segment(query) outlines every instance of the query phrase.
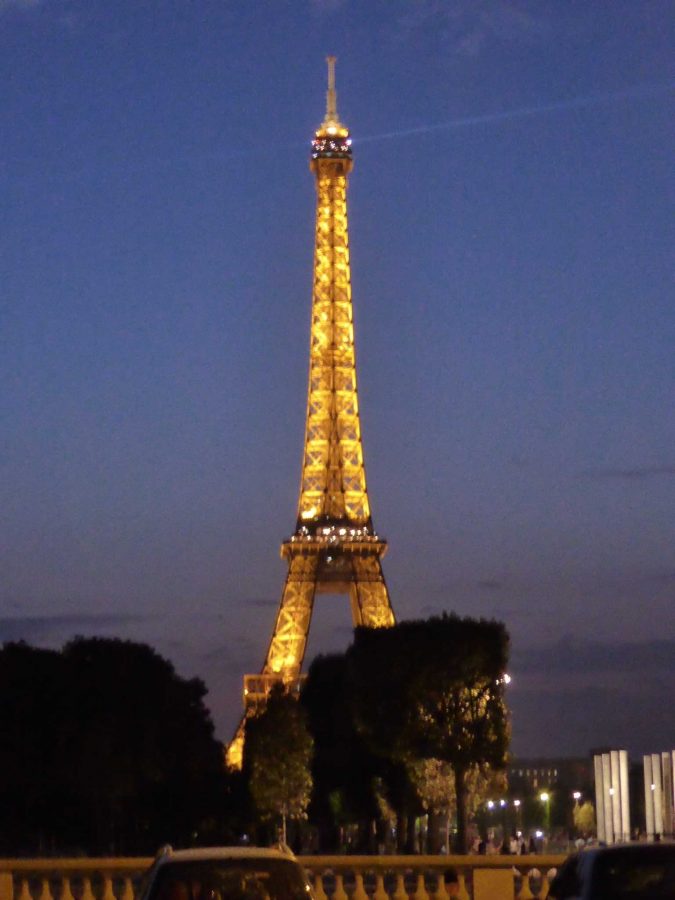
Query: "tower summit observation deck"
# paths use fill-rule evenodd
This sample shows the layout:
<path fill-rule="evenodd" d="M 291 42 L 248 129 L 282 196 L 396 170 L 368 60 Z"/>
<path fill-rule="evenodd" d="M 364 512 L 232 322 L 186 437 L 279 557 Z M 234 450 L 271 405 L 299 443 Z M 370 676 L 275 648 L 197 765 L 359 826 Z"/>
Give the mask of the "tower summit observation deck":
<path fill-rule="evenodd" d="M 374 531 L 366 485 L 357 392 L 347 213 L 347 177 L 353 168 L 352 149 L 348 128 L 338 118 L 335 82 L 335 57 L 328 57 L 328 82 L 326 114 L 312 141 L 310 168 L 315 176 L 317 193 L 309 377 L 304 450 L 295 534 L 281 544 L 281 555 L 289 567 L 271 639 L 261 674 L 244 676 L 245 718 L 260 710 L 275 683 L 292 692 L 298 692 L 315 596 L 320 593 L 349 595 L 353 626 L 386 627 L 395 623 L 381 564 L 387 545 Z M 244 735 L 244 717 L 227 751 L 228 765 L 241 766 Z"/>

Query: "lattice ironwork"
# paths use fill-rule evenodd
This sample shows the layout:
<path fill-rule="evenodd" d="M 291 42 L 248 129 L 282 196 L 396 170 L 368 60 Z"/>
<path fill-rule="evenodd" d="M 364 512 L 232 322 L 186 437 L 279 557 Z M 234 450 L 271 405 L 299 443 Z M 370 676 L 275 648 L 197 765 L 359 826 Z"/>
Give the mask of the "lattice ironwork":
<path fill-rule="evenodd" d="M 333 57 L 329 57 L 329 78 L 326 116 L 313 141 L 310 167 L 316 178 L 317 196 L 309 376 L 305 439 L 296 533 L 282 544 L 281 553 L 289 568 L 273 632 L 261 675 L 245 675 L 244 696 L 246 715 L 252 715 L 261 708 L 275 683 L 281 683 L 286 690 L 298 691 L 315 597 L 318 593 L 348 594 L 354 626 L 387 627 L 395 622 L 381 564 L 387 545 L 373 530 L 365 476 L 357 391 L 347 213 L 347 177 L 353 166 L 350 135 L 337 116 Z M 243 720 L 227 752 L 228 765 L 241 766 L 244 739 Z"/>

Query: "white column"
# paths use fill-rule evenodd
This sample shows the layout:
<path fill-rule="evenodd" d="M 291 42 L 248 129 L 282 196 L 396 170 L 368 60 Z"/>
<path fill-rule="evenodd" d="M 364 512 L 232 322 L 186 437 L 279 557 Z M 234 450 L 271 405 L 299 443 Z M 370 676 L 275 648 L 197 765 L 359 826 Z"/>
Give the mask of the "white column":
<path fill-rule="evenodd" d="M 596 813 L 599 841 L 609 844 L 630 839 L 630 808 L 628 766 L 628 755 L 626 750 L 614 750 L 594 756 L 594 766 L 596 797 Z"/>
<path fill-rule="evenodd" d="M 631 836 L 630 821 L 629 771 L 628 764 L 628 755 L 626 750 L 619 750 L 619 782 L 620 796 L 621 818 L 621 840 L 625 841 L 629 841 Z"/>
<path fill-rule="evenodd" d="M 652 763 L 652 759 L 650 755 L 643 756 L 644 779 L 645 805 L 645 827 L 648 840 L 653 840 L 655 820 L 654 815 L 654 797 L 655 785 L 653 780 Z"/>
<path fill-rule="evenodd" d="M 613 813 L 612 808 L 612 802 L 611 759 L 609 753 L 604 753 L 602 757 L 603 781 L 603 799 L 605 822 L 605 841 L 609 844 L 614 843 Z"/>
<path fill-rule="evenodd" d="M 599 842 L 607 842 L 604 808 L 604 802 L 605 790 L 603 776 L 602 755 L 594 755 L 594 761 L 595 801 L 597 829 L 597 837 Z"/>
<path fill-rule="evenodd" d="M 610 791 L 612 815 L 612 821 L 613 843 L 621 839 L 621 817 L 620 760 L 619 751 L 610 751 L 610 771 L 611 782 Z"/>
<path fill-rule="evenodd" d="M 651 754 L 652 764 L 652 778 L 655 786 L 654 791 L 654 836 L 663 834 L 663 799 L 661 769 L 661 759 L 660 754 Z"/>
<path fill-rule="evenodd" d="M 670 838 L 675 837 L 675 751 L 670 751 L 661 753 L 662 769 L 663 795 L 663 812 L 664 836 Z"/>

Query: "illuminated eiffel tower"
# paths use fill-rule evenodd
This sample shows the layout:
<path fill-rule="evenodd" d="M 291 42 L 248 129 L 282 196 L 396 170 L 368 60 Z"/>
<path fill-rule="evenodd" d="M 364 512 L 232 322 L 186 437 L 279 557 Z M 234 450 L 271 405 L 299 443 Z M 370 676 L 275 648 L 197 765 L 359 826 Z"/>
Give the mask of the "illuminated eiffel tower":
<path fill-rule="evenodd" d="M 349 595 L 353 626 L 382 627 L 393 625 L 394 616 L 381 566 L 387 543 L 374 532 L 366 487 L 357 396 L 347 217 L 347 177 L 353 167 L 350 131 L 339 121 L 336 108 L 335 57 L 328 57 L 328 85 L 326 115 L 312 142 L 310 168 L 316 178 L 317 197 L 309 379 L 304 452 L 296 532 L 281 544 L 281 555 L 288 563 L 288 572 L 269 647 L 261 674 L 244 676 L 245 716 L 252 715 L 264 704 L 274 684 L 281 683 L 287 691 L 298 692 L 315 596 L 318 592 Z M 241 767 L 245 718 L 227 750 L 227 763 L 234 767 Z"/>

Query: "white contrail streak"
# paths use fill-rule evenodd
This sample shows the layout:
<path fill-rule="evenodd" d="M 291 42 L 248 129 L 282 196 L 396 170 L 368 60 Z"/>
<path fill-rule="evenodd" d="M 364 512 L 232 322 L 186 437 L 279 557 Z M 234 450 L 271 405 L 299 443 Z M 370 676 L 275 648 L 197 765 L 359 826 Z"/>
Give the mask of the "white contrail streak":
<path fill-rule="evenodd" d="M 545 104 L 454 119 L 445 122 L 419 126 L 413 128 L 367 136 L 353 139 L 354 145 L 430 133 L 438 131 L 457 129 L 473 126 L 536 116 L 555 112 L 585 108 L 623 100 L 654 96 L 675 90 L 675 82 L 663 84 L 638 86 L 619 91 L 593 94 L 582 97 Z"/>

